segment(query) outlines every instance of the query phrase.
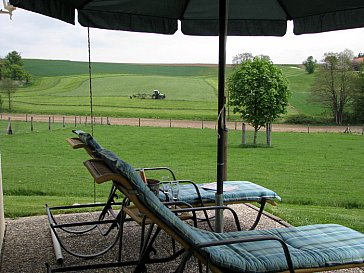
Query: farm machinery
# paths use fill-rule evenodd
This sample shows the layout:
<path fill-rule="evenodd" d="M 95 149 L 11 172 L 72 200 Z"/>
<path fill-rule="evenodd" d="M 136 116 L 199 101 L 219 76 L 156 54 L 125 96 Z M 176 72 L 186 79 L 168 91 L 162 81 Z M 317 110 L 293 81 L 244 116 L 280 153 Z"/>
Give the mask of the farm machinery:
<path fill-rule="evenodd" d="M 148 98 L 160 100 L 158 99 L 164 99 L 166 98 L 165 94 L 163 94 L 158 90 L 153 90 L 152 94 L 151 95 L 145 94 L 147 93 L 142 93 L 134 94 L 131 96 L 130 97 L 131 99 L 134 98 L 146 99 Z"/>

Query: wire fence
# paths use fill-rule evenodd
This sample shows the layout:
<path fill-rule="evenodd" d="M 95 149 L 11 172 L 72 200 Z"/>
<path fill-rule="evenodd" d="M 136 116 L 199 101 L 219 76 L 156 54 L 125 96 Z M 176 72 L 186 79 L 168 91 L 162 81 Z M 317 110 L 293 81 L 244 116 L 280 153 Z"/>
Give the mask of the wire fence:
<path fill-rule="evenodd" d="M 61 127 L 72 127 L 76 128 L 80 125 L 122 125 L 146 127 L 193 128 L 208 129 L 212 129 L 216 130 L 217 125 L 216 121 L 196 120 L 155 119 L 149 118 L 127 118 L 105 117 L 76 116 L 62 115 L 17 114 L 16 114 L 0 113 L 0 121 L 7 122 L 5 133 L 1 127 L 1 134 L 6 133 L 10 135 L 13 131 L 12 121 L 20 121 L 25 122 L 28 127 L 28 130 L 33 131 L 37 130 L 36 125 L 42 122 L 42 128 L 44 128 L 44 124 L 47 124 L 48 130 Z M 342 133 L 352 133 L 364 135 L 364 126 L 352 126 L 348 125 L 342 126 L 322 126 L 308 125 L 286 124 L 274 124 L 269 126 L 269 130 L 273 132 L 299 132 L 304 133 L 319 132 Z M 225 123 L 228 130 L 254 131 L 253 127 L 243 122 L 234 121 Z"/>

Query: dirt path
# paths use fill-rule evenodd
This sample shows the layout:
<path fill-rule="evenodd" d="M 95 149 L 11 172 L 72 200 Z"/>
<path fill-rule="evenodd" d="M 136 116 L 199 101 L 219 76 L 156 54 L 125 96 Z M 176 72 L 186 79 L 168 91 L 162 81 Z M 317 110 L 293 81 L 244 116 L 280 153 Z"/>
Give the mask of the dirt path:
<path fill-rule="evenodd" d="M 183 120 L 166 120 L 158 119 L 136 118 L 117 118 L 95 117 L 94 120 L 95 124 L 125 125 L 136 126 L 170 127 L 181 128 L 205 128 L 216 129 L 216 121 L 205 121 Z M 53 115 L 7 114 L 1 114 L 1 120 L 8 120 L 9 116 L 11 120 L 24 121 L 31 121 L 32 118 L 34 122 L 51 122 L 72 124 L 89 123 L 91 121 L 90 117 L 82 116 L 69 116 Z M 273 124 L 273 131 L 278 132 L 302 132 L 306 133 L 311 132 L 338 132 L 343 133 L 348 129 L 347 126 L 326 126 L 304 125 L 278 124 Z M 242 122 L 228 122 L 227 126 L 229 130 L 241 130 L 242 126 Z M 349 128 L 352 133 L 356 133 L 363 134 L 364 126 L 350 126 Z M 253 130 L 252 126 L 246 125 L 246 130 Z"/>

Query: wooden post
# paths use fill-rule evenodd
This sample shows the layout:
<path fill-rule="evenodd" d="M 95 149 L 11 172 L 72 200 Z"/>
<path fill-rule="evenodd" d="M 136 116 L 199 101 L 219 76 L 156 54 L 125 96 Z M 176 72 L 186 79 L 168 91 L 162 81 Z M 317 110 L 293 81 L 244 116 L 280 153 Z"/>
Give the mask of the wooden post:
<path fill-rule="evenodd" d="M 201 128 L 204 129 L 204 121 L 202 119 Z"/>
<path fill-rule="evenodd" d="M 52 117 L 52 120 L 53 124 L 55 119 L 54 118 L 54 114 Z"/>
<path fill-rule="evenodd" d="M 170 127 L 171 129 L 172 126 L 172 122 L 170 118 L 169 128 Z"/>
<path fill-rule="evenodd" d="M 62 123 L 63 129 L 65 126 L 65 117 L 63 116 Z"/>
<path fill-rule="evenodd" d="M 102 126 L 103 124 L 103 117 L 101 117 L 101 121 L 100 122 Z"/>
<path fill-rule="evenodd" d="M 85 118 L 85 125 L 87 125 L 87 115 Z"/>
<path fill-rule="evenodd" d="M 51 130 L 51 118 L 49 115 L 48 124 L 48 129 Z"/>
<path fill-rule="evenodd" d="M 138 122 L 138 126 L 141 127 L 141 119 L 139 117 Z"/>
<path fill-rule="evenodd" d="M 75 115 L 74 120 L 74 127 L 77 127 L 77 117 Z"/>
<path fill-rule="evenodd" d="M 11 124 L 11 119 L 12 118 L 8 117 L 8 124 L 7 133 L 8 135 L 12 135 L 13 133 L 13 132 Z"/>
<path fill-rule="evenodd" d="M 235 132 L 237 129 L 237 122 L 235 121 L 234 126 Z"/>
<path fill-rule="evenodd" d="M 26 122 L 28 122 L 28 115 L 26 113 Z"/>
<path fill-rule="evenodd" d="M 111 125 L 108 117 L 107 118 L 107 125 Z"/>
<path fill-rule="evenodd" d="M 33 124 L 33 115 L 31 118 L 31 131 L 32 133 L 34 129 Z"/>
<path fill-rule="evenodd" d="M 246 143 L 246 127 L 245 123 L 242 123 L 242 144 L 245 145 Z"/>
<path fill-rule="evenodd" d="M 267 144 L 270 148 L 271 144 L 271 127 L 272 129 L 271 125 L 272 127 L 271 123 L 267 123 L 266 126 L 266 134 Z"/>
<path fill-rule="evenodd" d="M 308 130 L 307 130 L 309 134 L 310 132 L 310 126 L 308 124 Z"/>
<path fill-rule="evenodd" d="M 81 124 L 82 123 L 81 116 L 79 116 L 79 124 Z"/>

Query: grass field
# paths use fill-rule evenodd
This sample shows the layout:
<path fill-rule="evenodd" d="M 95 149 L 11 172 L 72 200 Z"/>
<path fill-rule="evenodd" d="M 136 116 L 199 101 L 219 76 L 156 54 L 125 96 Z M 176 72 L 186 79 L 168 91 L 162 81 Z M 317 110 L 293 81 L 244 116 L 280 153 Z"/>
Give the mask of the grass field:
<path fill-rule="evenodd" d="M 216 116 L 217 100 L 217 66 L 191 65 L 161 65 L 93 63 L 92 86 L 94 113 L 100 116 L 136 117 L 147 118 L 215 120 Z M 24 60 L 26 69 L 36 76 L 35 81 L 32 85 L 25 88 L 21 88 L 13 95 L 13 111 L 20 113 L 30 113 L 84 115 L 90 111 L 88 64 L 81 62 L 40 60 Z M 289 101 L 288 116 L 301 114 L 319 119 L 327 118 L 324 109 L 309 102 L 309 91 L 314 78 L 302 69 L 295 66 L 284 65 L 280 67 L 289 81 L 289 87 L 291 94 Z M 144 93 L 150 94 L 155 88 L 166 94 L 167 99 L 158 101 L 147 99 L 129 99 L 133 94 Z M 230 114 L 231 119 L 240 119 L 237 115 Z M 232 70 L 228 66 L 227 75 Z M 5 111 L 8 104 L 4 103 Z"/>
<path fill-rule="evenodd" d="M 362 167 L 364 160 L 364 138 L 360 135 L 317 133 L 306 134 L 302 133 L 273 133 L 273 148 L 240 148 L 241 137 L 239 131 L 229 131 L 228 180 L 249 180 L 276 191 L 282 197 L 282 201 L 277 208 L 270 208 L 271 211 L 295 225 L 314 223 L 336 223 L 343 224 L 364 232 L 364 185 Z M 5 212 L 8 217 L 38 214 L 44 213 L 44 204 L 56 205 L 86 202 L 92 202 L 94 188 L 92 180 L 82 164 L 88 157 L 84 151 L 72 150 L 64 140 L 71 136 L 73 127 L 65 128 L 54 126 L 52 131 L 48 131 L 47 124 L 35 124 L 35 132 L 31 133 L 28 124 L 24 122 L 13 122 L 14 135 L 5 135 L 6 123 L 0 122 L 0 138 L 3 169 Z M 216 176 L 216 134 L 214 130 L 118 126 L 99 126 L 95 127 L 94 136 L 107 148 L 112 150 L 135 167 L 150 166 L 168 166 L 175 170 L 178 178 L 188 178 L 198 182 L 214 181 Z M 105 201 L 110 184 L 96 185 L 97 201 Z M 263 132 L 258 141 L 264 142 Z M 88 126 L 79 128 L 90 131 Z"/>

